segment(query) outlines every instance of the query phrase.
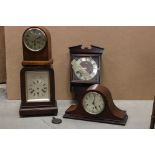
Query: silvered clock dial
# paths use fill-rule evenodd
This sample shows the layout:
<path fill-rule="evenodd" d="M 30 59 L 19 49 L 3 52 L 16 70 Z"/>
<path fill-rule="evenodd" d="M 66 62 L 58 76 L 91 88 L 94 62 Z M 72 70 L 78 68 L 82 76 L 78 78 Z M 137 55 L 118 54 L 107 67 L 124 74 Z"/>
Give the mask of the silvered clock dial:
<path fill-rule="evenodd" d="M 95 60 L 91 57 L 80 57 L 77 59 L 73 59 L 71 63 L 72 64 L 72 68 L 76 77 L 78 78 L 76 79 L 83 80 L 87 80 L 85 81 L 92 80 L 97 74 L 98 70 L 98 66 Z"/>
<path fill-rule="evenodd" d="M 82 103 L 84 110 L 90 114 L 96 115 L 101 113 L 104 109 L 105 105 L 103 98 L 99 93 L 95 92 L 88 92 L 84 97 Z"/>
<path fill-rule="evenodd" d="M 27 102 L 49 102 L 50 100 L 49 79 L 49 72 L 47 71 L 27 71 L 26 74 L 26 96 Z"/>
<path fill-rule="evenodd" d="M 23 36 L 23 41 L 26 48 L 33 52 L 38 52 L 42 50 L 46 45 L 47 39 L 46 34 L 39 28 L 31 28 L 26 31 L 25 32 Z"/>

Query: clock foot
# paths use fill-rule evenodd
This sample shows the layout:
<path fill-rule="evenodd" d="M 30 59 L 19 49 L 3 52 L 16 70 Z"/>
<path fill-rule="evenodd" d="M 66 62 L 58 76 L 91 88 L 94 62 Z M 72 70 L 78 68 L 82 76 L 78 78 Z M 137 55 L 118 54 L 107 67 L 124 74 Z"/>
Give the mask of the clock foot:
<path fill-rule="evenodd" d="M 113 124 L 117 125 L 121 125 L 125 126 L 128 118 L 127 114 L 123 119 L 112 119 L 102 118 L 98 118 L 91 120 L 93 119 L 88 117 L 82 116 L 71 114 L 69 114 L 65 113 L 63 117 L 64 118 L 73 119 L 80 120 L 89 121 L 103 123 Z"/>
<path fill-rule="evenodd" d="M 126 111 L 121 110 L 115 107 L 114 110 L 115 108 L 115 113 L 117 112 L 118 114 L 118 112 L 122 115 L 118 116 L 113 114 L 114 113 L 104 114 L 104 113 L 97 116 L 91 115 L 87 113 L 83 110 L 83 108 L 82 110 L 80 105 L 76 104 L 77 105 L 71 105 L 66 111 L 63 117 L 64 118 L 80 120 L 82 120 L 96 122 L 112 124 L 119 125 L 123 125 L 125 126 L 128 119 L 128 114 L 127 116 Z"/>

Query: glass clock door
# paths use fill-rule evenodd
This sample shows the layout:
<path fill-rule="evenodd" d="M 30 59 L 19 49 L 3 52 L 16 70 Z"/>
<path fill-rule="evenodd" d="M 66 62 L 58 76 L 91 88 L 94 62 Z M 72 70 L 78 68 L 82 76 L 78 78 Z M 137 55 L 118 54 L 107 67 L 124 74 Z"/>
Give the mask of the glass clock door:
<path fill-rule="evenodd" d="M 26 74 L 26 98 L 27 102 L 49 102 L 50 100 L 50 87 L 49 72 L 47 71 L 27 71 Z"/>

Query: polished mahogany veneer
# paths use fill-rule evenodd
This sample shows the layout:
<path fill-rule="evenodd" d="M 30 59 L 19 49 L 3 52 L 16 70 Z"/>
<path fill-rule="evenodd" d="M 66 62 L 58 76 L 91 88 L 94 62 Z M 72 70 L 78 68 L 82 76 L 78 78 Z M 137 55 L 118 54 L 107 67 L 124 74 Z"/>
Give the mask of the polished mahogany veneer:
<path fill-rule="evenodd" d="M 26 29 L 24 33 L 23 34 L 23 59 L 24 59 L 22 63 L 23 67 L 21 70 L 20 75 L 21 97 L 21 104 L 20 108 L 19 113 L 21 117 L 32 116 L 56 115 L 57 115 L 58 111 L 57 104 L 55 97 L 55 87 L 54 70 L 52 66 L 51 68 L 51 64 L 53 63 L 51 55 L 51 37 L 49 32 L 43 27 L 31 27 L 27 29 Z"/>

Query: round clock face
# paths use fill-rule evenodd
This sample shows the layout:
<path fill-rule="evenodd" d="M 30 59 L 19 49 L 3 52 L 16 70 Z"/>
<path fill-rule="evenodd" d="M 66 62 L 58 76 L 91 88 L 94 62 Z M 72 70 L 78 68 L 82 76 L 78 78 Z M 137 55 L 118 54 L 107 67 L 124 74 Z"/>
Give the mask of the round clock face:
<path fill-rule="evenodd" d="M 101 95 L 101 94 L 94 92 L 88 92 L 84 97 L 82 102 L 84 110 L 90 114 L 96 115 L 101 113 L 104 109 L 105 105 L 103 98 Z"/>
<path fill-rule="evenodd" d="M 90 57 L 82 57 L 76 60 L 76 58 L 75 60 L 74 58 L 72 62 L 71 62 L 73 70 L 77 78 L 81 80 L 90 80 L 94 78 L 97 74 L 98 68 L 97 63 Z"/>
<path fill-rule="evenodd" d="M 37 28 L 31 28 L 27 30 L 24 34 L 23 38 L 24 44 L 26 47 L 26 48 L 30 50 L 30 51 L 37 52 L 41 51 L 46 45 L 47 39 L 45 34 L 41 29 Z"/>

